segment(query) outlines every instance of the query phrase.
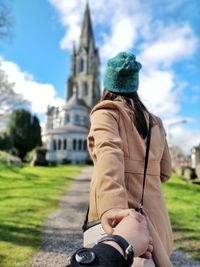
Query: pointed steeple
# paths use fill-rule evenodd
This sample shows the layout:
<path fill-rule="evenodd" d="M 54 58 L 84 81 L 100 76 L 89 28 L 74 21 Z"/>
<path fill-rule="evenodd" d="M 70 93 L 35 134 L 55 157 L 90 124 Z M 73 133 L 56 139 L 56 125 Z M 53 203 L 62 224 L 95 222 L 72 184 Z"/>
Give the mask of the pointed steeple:
<path fill-rule="evenodd" d="M 83 22 L 81 31 L 80 40 L 80 48 L 84 48 L 88 49 L 92 46 L 93 49 L 94 47 L 94 37 L 93 32 L 91 19 L 90 10 L 88 2 L 87 1 L 84 15 Z"/>
<path fill-rule="evenodd" d="M 78 46 L 73 45 L 71 56 L 71 71 L 70 76 L 67 81 L 66 99 L 68 102 L 71 98 L 80 100 L 84 102 L 88 107 L 92 107 L 99 101 L 100 97 L 99 67 L 100 65 L 98 50 L 96 47 L 95 42 L 91 19 L 90 10 L 88 2 L 86 4 L 79 42 Z"/>
<path fill-rule="evenodd" d="M 75 76 L 76 72 L 76 48 L 75 41 L 73 41 L 73 44 L 71 56 L 71 75 L 74 76 Z"/>

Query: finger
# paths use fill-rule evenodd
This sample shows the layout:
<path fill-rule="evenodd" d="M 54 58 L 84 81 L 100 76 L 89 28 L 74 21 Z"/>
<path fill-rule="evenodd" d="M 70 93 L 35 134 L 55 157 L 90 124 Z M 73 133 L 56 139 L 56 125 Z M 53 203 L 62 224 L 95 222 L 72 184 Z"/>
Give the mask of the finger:
<path fill-rule="evenodd" d="M 141 257 L 144 258 L 148 259 L 152 258 L 153 246 L 150 244 L 149 243 L 147 250 Z"/>
<path fill-rule="evenodd" d="M 133 217 L 138 220 L 138 222 L 146 221 L 145 217 L 143 216 L 145 215 L 140 214 L 142 213 L 137 212 L 133 209 L 131 209 L 129 215 Z"/>
<path fill-rule="evenodd" d="M 148 252 L 152 253 L 153 251 L 153 246 L 149 244 L 147 250 Z"/>
<path fill-rule="evenodd" d="M 150 259 L 152 258 L 152 253 L 151 253 L 147 251 L 141 256 L 140 255 L 141 258 Z"/>
<path fill-rule="evenodd" d="M 149 238 L 149 244 L 153 245 L 153 240 L 151 236 Z"/>
<path fill-rule="evenodd" d="M 102 218 L 102 219 L 101 223 L 103 228 L 106 233 L 110 235 L 110 233 L 111 235 L 113 231 L 112 222 L 112 221 L 107 220 L 109 219 Z"/>
<path fill-rule="evenodd" d="M 130 209 L 126 209 L 121 211 L 120 211 L 115 214 L 114 219 L 115 220 L 118 222 L 119 222 L 125 217 L 127 217 L 130 213 Z"/>

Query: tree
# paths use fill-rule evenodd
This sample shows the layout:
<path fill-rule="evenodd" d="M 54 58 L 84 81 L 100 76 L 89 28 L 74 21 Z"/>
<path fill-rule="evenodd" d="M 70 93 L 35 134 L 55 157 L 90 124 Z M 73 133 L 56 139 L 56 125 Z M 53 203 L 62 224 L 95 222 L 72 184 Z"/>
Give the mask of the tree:
<path fill-rule="evenodd" d="M 4 127 L 5 127 L 6 124 L 9 116 L 14 109 L 18 109 L 26 106 L 30 104 L 29 103 L 28 101 L 23 99 L 21 95 L 14 92 L 14 84 L 9 82 L 6 73 L 2 70 L 1 65 L 1 57 L 0 59 L 0 129 Z M 13 26 L 13 22 L 12 17 L 8 3 L 8 1 L 0 0 L 0 41 L 11 36 L 11 30 Z"/>
<path fill-rule="evenodd" d="M 18 109 L 20 110 L 15 110 L 11 115 L 10 120 L 8 124 L 8 133 L 11 139 L 13 145 L 13 149 L 17 151 L 17 155 L 23 160 L 26 155 L 26 153 L 30 151 L 37 146 L 39 146 L 42 144 L 41 139 L 41 129 L 38 118 L 34 115 L 33 115 L 28 111 L 24 109 Z"/>
<path fill-rule="evenodd" d="M 0 0 L 0 40 L 4 39 L 10 36 L 10 31 L 13 25 L 12 18 L 10 10 L 7 5 L 6 6 L 3 0 Z"/>
<path fill-rule="evenodd" d="M 29 102 L 28 101 L 23 99 L 23 97 L 19 94 L 15 93 L 13 89 L 14 85 L 14 84 L 9 82 L 7 76 L 4 71 L 0 68 L 0 128 L 3 128 L 7 122 L 9 117 L 13 110 L 18 109 L 23 107 L 28 106 Z"/>
<path fill-rule="evenodd" d="M 10 137 L 6 132 L 2 132 L 1 134 L 0 132 L 0 150 L 5 151 L 10 151 L 12 147 L 12 143 Z"/>

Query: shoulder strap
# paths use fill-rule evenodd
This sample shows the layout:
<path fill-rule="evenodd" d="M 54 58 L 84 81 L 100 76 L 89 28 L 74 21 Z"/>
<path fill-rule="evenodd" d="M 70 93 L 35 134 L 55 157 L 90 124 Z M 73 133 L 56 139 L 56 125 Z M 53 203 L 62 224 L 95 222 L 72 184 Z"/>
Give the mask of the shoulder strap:
<path fill-rule="evenodd" d="M 145 185 L 146 179 L 146 174 L 148 165 L 149 153 L 150 148 L 151 134 L 151 120 L 149 117 L 149 127 L 147 135 L 146 151 L 145 158 L 145 163 L 144 167 L 143 182 L 142 193 L 139 209 L 137 211 L 141 213 L 143 212 L 144 196 Z"/>
<path fill-rule="evenodd" d="M 82 227 L 83 232 L 85 232 L 85 231 L 87 228 L 88 219 L 89 211 L 89 203 L 88 206 L 85 219 Z"/>

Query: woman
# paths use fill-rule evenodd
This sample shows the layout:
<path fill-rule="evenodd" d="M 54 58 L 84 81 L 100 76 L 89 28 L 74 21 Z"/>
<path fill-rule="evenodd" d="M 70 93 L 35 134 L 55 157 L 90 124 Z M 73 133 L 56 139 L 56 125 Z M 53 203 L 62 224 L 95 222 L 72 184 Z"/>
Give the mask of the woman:
<path fill-rule="evenodd" d="M 91 122 L 91 126 L 88 138 L 88 144 L 89 152 L 93 160 L 94 166 L 90 189 L 90 197 L 89 222 L 100 218 L 104 229 L 108 234 L 112 233 L 115 215 L 123 209 L 132 208 L 138 208 L 141 199 L 144 168 L 144 162 L 149 122 L 150 120 L 151 134 L 151 140 L 147 173 L 144 196 L 144 204 L 143 208 L 145 213 L 150 233 L 153 239 L 153 260 L 146 260 L 139 258 L 134 261 L 135 266 L 145 266 L 168 267 L 172 266 L 169 258 L 172 248 L 172 234 L 171 227 L 161 188 L 161 183 L 169 179 L 171 172 L 171 163 L 164 129 L 161 120 L 149 112 L 139 98 L 137 93 L 139 82 L 138 76 L 141 68 L 141 64 L 135 60 L 135 56 L 131 53 L 121 52 L 115 57 L 109 60 L 106 69 L 104 81 L 104 90 L 102 100 L 93 109 L 90 116 Z"/>

